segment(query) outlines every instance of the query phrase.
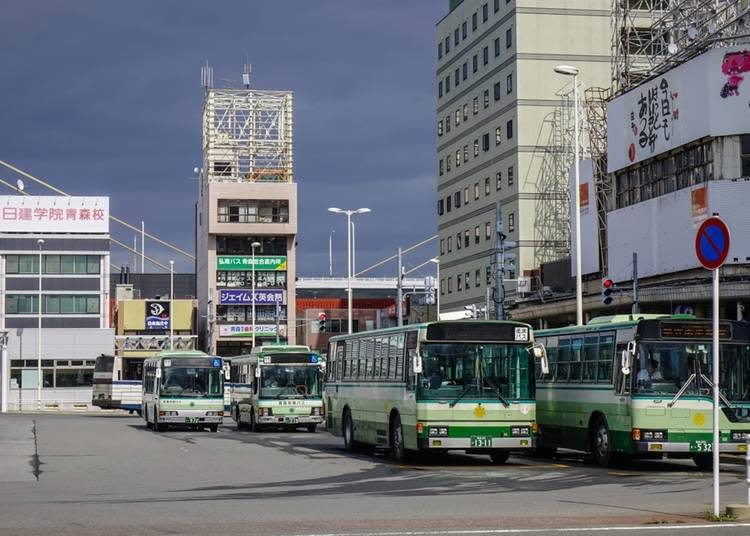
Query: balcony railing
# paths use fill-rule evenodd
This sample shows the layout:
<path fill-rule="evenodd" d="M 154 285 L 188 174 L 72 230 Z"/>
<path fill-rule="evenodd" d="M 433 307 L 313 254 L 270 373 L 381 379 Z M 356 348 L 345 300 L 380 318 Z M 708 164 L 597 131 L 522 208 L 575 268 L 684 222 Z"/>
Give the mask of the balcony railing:
<path fill-rule="evenodd" d="M 115 336 L 115 347 L 116 353 L 135 351 L 144 351 L 181 350 L 196 350 L 197 335 L 175 335 L 173 338 L 173 345 L 170 349 L 170 337 L 167 335 L 156 335 L 152 336 L 146 335 L 125 335 L 125 336 Z"/>

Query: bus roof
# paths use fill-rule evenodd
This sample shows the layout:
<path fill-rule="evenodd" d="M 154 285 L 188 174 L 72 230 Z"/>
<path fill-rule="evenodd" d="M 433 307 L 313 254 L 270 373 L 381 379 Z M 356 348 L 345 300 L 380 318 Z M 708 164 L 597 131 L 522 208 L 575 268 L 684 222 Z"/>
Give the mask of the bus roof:
<path fill-rule="evenodd" d="M 356 338 L 357 337 L 384 335 L 422 329 L 426 329 L 429 325 L 440 324 L 470 323 L 481 324 L 492 323 L 522 326 L 531 328 L 530 324 L 516 321 L 488 320 L 462 319 L 461 320 L 439 321 L 434 321 L 415 324 L 410 324 L 402 326 L 346 334 L 335 336 L 330 338 L 331 341 L 345 340 L 350 337 Z"/>
<path fill-rule="evenodd" d="M 672 315 L 666 314 L 638 314 L 636 315 L 615 315 L 596 317 L 591 319 L 588 324 L 581 326 L 574 325 L 557 328 L 553 328 L 535 331 L 536 336 L 545 336 L 583 332 L 593 332 L 616 328 L 636 326 L 640 320 L 655 320 L 659 319 L 676 320 L 696 320 L 695 315 L 679 314 Z"/>
<path fill-rule="evenodd" d="M 188 358 L 205 357 L 209 357 L 209 355 L 201 351 L 193 351 L 189 350 L 179 351 L 166 350 L 158 353 L 153 356 L 155 358 L 179 358 L 183 357 Z"/>

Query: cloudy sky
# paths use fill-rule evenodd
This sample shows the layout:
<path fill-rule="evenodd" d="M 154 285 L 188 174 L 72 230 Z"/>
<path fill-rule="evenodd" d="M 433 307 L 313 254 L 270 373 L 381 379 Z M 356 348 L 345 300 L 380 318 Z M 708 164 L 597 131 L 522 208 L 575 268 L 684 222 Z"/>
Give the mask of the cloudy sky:
<path fill-rule="evenodd" d="M 77 0 L 73 2 L 6 0 L 0 22 L 0 157 L 75 195 L 110 195 L 112 213 L 130 222 L 145 220 L 148 230 L 192 252 L 194 205 L 197 185 L 191 170 L 201 162 L 201 108 L 200 65 L 207 61 L 214 67 L 215 86 L 221 86 L 227 78 L 239 86 L 243 62 L 251 61 L 254 88 L 293 90 L 295 101 L 295 172 L 300 191 L 299 276 L 328 275 L 328 232 L 334 228 L 334 273 L 345 275 L 345 218 L 326 214 L 326 207 L 370 207 L 374 212 L 357 219 L 357 266 L 364 267 L 436 232 L 434 117 L 435 23 L 447 13 L 448 0 L 337 0 L 131 1 Z M 163 262 L 174 258 L 180 271 L 192 270 L 191 263 L 147 243 L 147 251 Z M 434 245 L 406 259 L 412 266 L 437 253 Z M 133 233 L 113 225 L 112 235 L 132 245 Z M 132 263 L 131 256 L 114 247 L 115 263 Z M 16 175 L 0 168 L 0 177 L 15 183 Z M 40 195 L 48 193 L 27 181 L 29 192 Z"/>

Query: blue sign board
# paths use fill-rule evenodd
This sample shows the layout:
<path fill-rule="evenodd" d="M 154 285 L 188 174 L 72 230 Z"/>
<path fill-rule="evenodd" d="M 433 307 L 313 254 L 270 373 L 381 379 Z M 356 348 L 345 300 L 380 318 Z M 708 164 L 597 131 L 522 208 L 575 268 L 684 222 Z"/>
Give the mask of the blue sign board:
<path fill-rule="evenodd" d="M 719 268 L 724 262 L 729 252 L 730 244 L 730 235 L 729 230 L 725 223 L 719 218 L 714 216 L 707 219 L 703 223 L 696 234 L 695 245 L 696 256 L 701 264 L 707 269 L 712 270 Z"/>
<path fill-rule="evenodd" d="M 221 368 L 222 366 L 222 359 L 217 357 L 212 360 L 212 366 L 215 368 Z"/>
<path fill-rule="evenodd" d="M 252 305 L 252 289 L 220 289 L 219 303 L 223 305 Z M 286 304 L 286 294 L 284 290 L 280 289 L 255 289 L 255 305 L 274 305 L 278 302 L 281 306 Z"/>

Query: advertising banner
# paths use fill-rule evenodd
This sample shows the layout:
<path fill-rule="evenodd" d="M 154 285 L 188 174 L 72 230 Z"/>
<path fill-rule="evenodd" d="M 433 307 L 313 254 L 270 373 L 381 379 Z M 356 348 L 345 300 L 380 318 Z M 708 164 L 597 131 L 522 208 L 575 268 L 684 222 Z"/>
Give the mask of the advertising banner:
<path fill-rule="evenodd" d="M 251 305 L 253 302 L 252 293 L 252 289 L 220 289 L 219 303 L 223 305 Z M 281 289 L 256 289 L 254 301 L 256 305 L 261 304 L 275 304 L 286 305 L 286 292 Z"/>
<path fill-rule="evenodd" d="M 253 326 L 250 324 L 223 324 L 219 326 L 219 336 L 224 337 L 252 337 L 253 331 Z M 255 337 L 276 337 L 276 325 L 255 325 Z M 280 324 L 279 328 L 279 333 L 280 337 L 286 337 L 286 324 Z"/>
<path fill-rule="evenodd" d="M 28 196 L 14 195 L 12 196 L 0 196 L 0 231 L 7 232 L 109 233 L 109 197 Z"/>
<path fill-rule="evenodd" d="M 725 136 L 747 133 L 750 122 L 750 108 L 745 94 L 750 90 L 750 81 L 743 81 L 750 69 L 750 47 L 738 46 L 713 49 L 653 79 L 643 83 L 609 102 L 607 112 L 608 171 L 613 172 L 706 136 Z"/>
<path fill-rule="evenodd" d="M 146 330 L 168 330 L 170 326 L 170 301 L 146 301 L 145 313 L 146 315 Z"/>
<path fill-rule="evenodd" d="M 580 182 L 579 186 L 581 230 L 581 261 L 582 275 L 600 271 L 599 260 L 599 244 L 597 202 L 595 195 L 595 188 L 593 163 L 591 159 L 583 159 L 580 163 Z M 575 260 L 576 254 L 574 200 L 575 191 L 574 178 L 574 166 L 571 166 L 569 191 L 570 197 L 571 239 L 571 258 Z M 576 263 L 571 261 L 571 278 L 576 276 Z"/>
<path fill-rule="evenodd" d="M 253 256 L 217 256 L 217 270 L 248 271 L 253 269 Z M 255 270 L 272 271 L 286 271 L 286 256 L 259 256 L 255 255 Z"/>

